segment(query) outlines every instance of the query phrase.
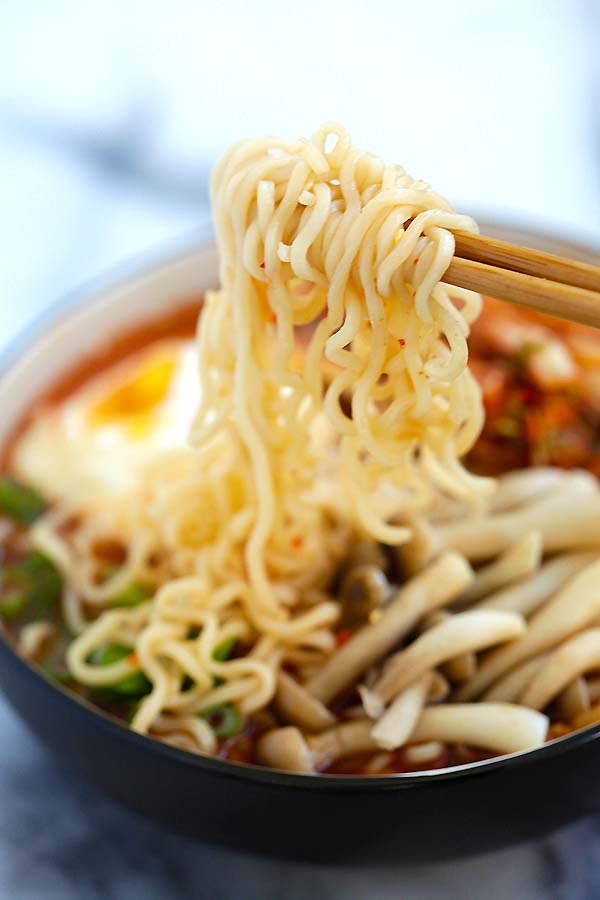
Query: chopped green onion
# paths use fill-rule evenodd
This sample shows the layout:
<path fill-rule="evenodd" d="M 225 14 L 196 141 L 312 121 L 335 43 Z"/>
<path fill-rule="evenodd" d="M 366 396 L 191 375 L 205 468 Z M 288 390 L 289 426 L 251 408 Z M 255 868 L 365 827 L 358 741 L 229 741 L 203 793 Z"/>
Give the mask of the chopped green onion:
<path fill-rule="evenodd" d="M 237 708 L 232 704 L 224 704 L 224 705 L 212 707 L 204 711 L 201 716 L 207 720 L 211 726 L 217 738 L 222 739 L 233 736 L 241 730 L 243 722 L 242 716 Z"/>
<path fill-rule="evenodd" d="M 111 685 L 111 690 L 118 694 L 130 697 L 141 697 L 147 695 L 152 689 L 152 685 L 143 672 L 139 671 L 133 673 L 129 676 L 127 676 L 113 685 Z"/>
<path fill-rule="evenodd" d="M 134 582 L 128 587 L 111 602 L 111 606 L 117 607 L 132 608 L 148 600 L 152 595 L 151 590 L 146 586 L 142 584 Z"/>
<path fill-rule="evenodd" d="M 212 656 L 213 660 L 218 661 L 226 661 L 230 656 L 236 643 L 236 639 L 232 637 L 224 640 L 214 648 Z"/>
<path fill-rule="evenodd" d="M 213 660 L 218 661 L 226 661 L 230 656 L 236 643 L 236 638 L 229 638 L 224 640 L 214 648 L 212 656 Z M 223 679 L 213 675 L 212 679 L 214 688 L 223 683 Z"/>
<path fill-rule="evenodd" d="M 97 648 L 90 656 L 90 662 L 96 665 L 103 666 L 108 666 L 121 661 L 131 655 L 134 651 L 132 647 L 118 644 L 110 644 Z"/>
<path fill-rule="evenodd" d="M 37 550 L 33 550 L 26 555 L 18 564 L 24 573 L 31 576 L 36 576 L 41 575 L 45 577 L 51 576 L 53 579 L 58 573 L 54 565 L 49 558 Z"/>
<path fill-rule="evenodd" d="M 21 524 L 29 525 L 44 512 L 44 503 L 41 497 L 34 489 L 22 485 L 6 475 L 1 475 L 0 480 L 0 511 Z"/>
<path fill-rule="evenodd" d="M 16 589 L 12 589 L 4 593 L 0 597 L 0 614 L 8 618 L 12 618 L 21 614 L 25 607 L 27 598 L 25 593 Z"/>
<path fill-rule="evenodd" d="M 143 672 L 138 670 L 133 672 L 108 687 L 107 692 L 130 697 L 142 697 L 151 691 L 152 685 Z M 108 666 L 121 661 L 134 653 L 133 648 L 118 644 L 112 644 L 99 648 L 91 654 L 90 661 L 99 666 Z"/>
<path fill-rule="evenodd" d="M 0 614 L 9 617 L 19 616 L 25 614 L 33 619 L 48 615 L 59 599 L 62 588 L 62 577 L 49 559 L 37 551 L 32 551 L 19 562 L 6 564 L 0 568 Z"/>

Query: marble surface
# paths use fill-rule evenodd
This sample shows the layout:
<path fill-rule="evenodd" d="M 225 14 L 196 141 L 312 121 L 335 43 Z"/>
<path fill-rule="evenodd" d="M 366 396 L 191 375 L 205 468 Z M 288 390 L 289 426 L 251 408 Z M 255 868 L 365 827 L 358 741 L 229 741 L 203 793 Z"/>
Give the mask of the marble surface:
<path fill-rule="evenodd" d="M 2 0 L 0 14 L 0 348 L 50 302 L 118 261 L 180 239 L 208 221 L 207 176 L 215 155 L 235 137 L 258 132 L 305 133 L 332 116 L 348 124 L 359 143 L 403 162 L 413 174 L 427 178 L 460 207 L 585 237 L 600 244 L 600 58 L 594 50 L 600 36 L 600 12 L 596 0 L 433 0 L 425 5 L 383 0 L 367 5 L 356 0 L 308 0 L 291 6 L 274 0 L 223 0 L 218 5 L 181 0 L 97 0 L 36 3 Z M 173 836 L 117 807 L 71 777 L 35 743 L 0 699 L 0 900 L 133 900 L 137 898 L 235 900 L 358 898 L 362 900 L 487 897 L 491 900 L 591 900 L 600 896 L 600 817 L 574 826 L 542 842 L 450 865 L 386 867 L 366 870 L 285 864 L 229 853 Z M 318 53 L 327 57 L 327 66 L 313 65 Z"/>
<path fill-rule="evenodd" d="M 0 764 L 0 900 L 171 900 L 349 900 L 464 900 L 470 898 L 493 900 L 591 900 L 600 896 L 600 819 L 576 825 L 551 838 L 531 845 L 454 863 L 423 866 L 331 867 L 272 861 L 218 849 L 169 834 L 157 826 L 119 808 L 64 772 L 34 741 L 6 708 L 0 705 L 0 732 L 2 736 Z"/>

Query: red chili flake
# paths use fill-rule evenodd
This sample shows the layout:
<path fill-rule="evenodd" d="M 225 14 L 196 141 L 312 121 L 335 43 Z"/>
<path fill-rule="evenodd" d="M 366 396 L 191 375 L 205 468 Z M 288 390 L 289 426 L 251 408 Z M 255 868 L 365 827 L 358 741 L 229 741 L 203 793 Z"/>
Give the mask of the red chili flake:
<path fill-rule="evenodd" d="M 413 265 L 416 265 L 418 263 L 419 259 L 418 255 L 414 260 L 413 263 Z"/>
<path fill-rule="evenodd" d="M 266 263 L 262 262 L 259 267 L 262 269 L 265 269 L 265 264 Z"/>
<path fill-rule="evenodd" d="M 351 635 L 349 630 L 343 629 L 336 633 L 335 639 L 337 647 L 344 645 L 349 640 Z"/>
<path fill-rule="evenodd" d="M 127 657 L 127 661 L 129 665 L 137 669 L 140 665 L 139 658 L 135 652 L 133 652 Z"/>
<path fill-rule="evenodd" d="M 291 539 L 290 543 L 293 549 L 299 549 L 303 546 L 304 542 L 304 538 L 301 536 L 296 536 Z"/>
<path fill-rule="evenodd" d="M 404 347 L 406 343 L 405 339 L 401 338 L 399 340 L 398 338 L 398 343 L 400 346 Z"/>
<path fill-rule="evenodd" d="M 270 318 L 270 322 L 274 324 L 275 323 L 277 322 L 277 317 L 275 313 L 273 313 Z"/>

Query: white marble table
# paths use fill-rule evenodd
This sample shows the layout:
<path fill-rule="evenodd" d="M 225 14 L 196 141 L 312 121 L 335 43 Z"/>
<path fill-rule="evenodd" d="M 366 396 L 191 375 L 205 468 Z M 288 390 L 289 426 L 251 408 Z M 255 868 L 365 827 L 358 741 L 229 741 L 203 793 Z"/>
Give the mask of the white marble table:
<path fill-rule="evenodd" d="M 406 164 L 411 173 L 427 178 L 461 207 L 509 220 L 548 224 L 562 232 L 600 239 L 600 183 L 597 44 L 600 34 L 597 4 L 579 0 L 456 0 L 407 5 L 390 0 L 367 4 L 354 0 L 308 0 L 291 6 L 274 0 L 224 0 L 220 3 L 98 0 L 27 4 L 19 0 L 2 0 L 0 18 L 0 347 L 52 300 L 116 262 L 184 236 L 207 221 L 207 173 L 214 156 L 233 138 L 266 130 L 294 136 L 333 116 L 349 125 L 359 143 Z M 493 900 L 591 900 L 600 896 L 600 819 L 584 822 L 540 843 L 450 865 L 388 867 L 370 870 L 297 866 L 236 855 L 174 837 L 116 807 L 61 770 L 30 737 L 0 699 L 0 900 L 196 900 L 294 900 L 340 898 L 359 900 L 484 897 Z"/>

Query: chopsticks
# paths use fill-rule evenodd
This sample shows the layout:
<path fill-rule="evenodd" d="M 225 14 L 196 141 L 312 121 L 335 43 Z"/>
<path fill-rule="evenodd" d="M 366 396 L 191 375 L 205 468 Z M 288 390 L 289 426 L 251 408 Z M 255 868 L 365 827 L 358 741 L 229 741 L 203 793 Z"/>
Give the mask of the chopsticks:
<path fill-rule="evenodd" d="M 600 267 L 523 247 L 485 236 L 456 232 L 455 237 L 455 255 L 442 280 L 449 284 L 473 290 L 499 299 L 575 322 L 600 327 Z"/>

